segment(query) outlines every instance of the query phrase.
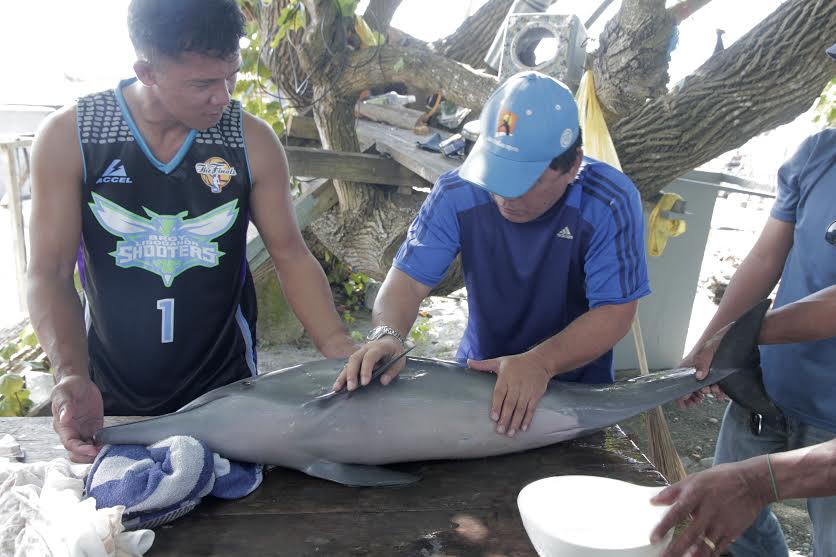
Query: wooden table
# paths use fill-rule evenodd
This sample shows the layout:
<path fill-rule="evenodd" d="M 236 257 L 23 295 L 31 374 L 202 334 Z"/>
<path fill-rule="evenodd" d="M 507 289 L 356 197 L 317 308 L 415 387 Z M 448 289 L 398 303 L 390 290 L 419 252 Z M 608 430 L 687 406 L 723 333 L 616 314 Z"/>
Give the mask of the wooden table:
<path fill-rule="evenodd" d="M 520 454 L 465 461 L 448 461 L 405 464 L 391 467 L 422 476 L 421 482 L 404 488 L 349 488 L 279 468 L 267 474 L 261 487 L 248 497 L 234 501 L 220 501 L 208 497 L 193 513 L 159 529 L 149 556 L 233 555 L 480 556 L 535 556 L 516 508 L 516 495 L 530 481 L 553 475 L 583 474 L 605 476 L 645 485 L 665 485 L 662 477 L 617 426 L 584 438 Z M 51 418 L 0 418 L 0 434 L 11 433 L 26 451 L 26 461 L 46 460 L 65 455 L 51 429 Z M 126 418 L 107 418 L 107 424 L 131 420 Z"/>

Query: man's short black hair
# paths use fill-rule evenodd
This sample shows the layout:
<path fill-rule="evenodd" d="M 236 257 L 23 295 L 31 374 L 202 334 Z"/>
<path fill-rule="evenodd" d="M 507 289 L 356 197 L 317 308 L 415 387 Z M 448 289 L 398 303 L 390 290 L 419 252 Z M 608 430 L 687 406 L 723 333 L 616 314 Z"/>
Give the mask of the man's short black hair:
<path fill-rule="evenodd" d="M 578 131 L 578 135 L 574 143 L 565 151 L 553 159 L 549 164 L 549 168 L 558 172 L 563 173 L 567 172 L 575 162 L 578 156 L 580 155 L 579 150 L 582 146 L 582 130 L 579 125 Z"/>
<path fill-rule="evenodd" d="M 185 53 L 193 53 L 216 58 L 229 59 L 239 52 L 239 39 L 245 34 L 245 19 L 235 0 L 132 0 L 129 8 L 128 25 L 131 40 L 138 55 L 152 62 L 161 56 L 176 58 Z"/>

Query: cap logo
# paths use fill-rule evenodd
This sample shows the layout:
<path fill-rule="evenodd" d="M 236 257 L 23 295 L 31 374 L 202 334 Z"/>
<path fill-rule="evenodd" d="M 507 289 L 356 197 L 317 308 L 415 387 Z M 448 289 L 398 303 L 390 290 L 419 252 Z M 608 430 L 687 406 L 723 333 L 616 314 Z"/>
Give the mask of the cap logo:
<path fill-rule="evenodd" d="M 500 112 L 497 127 L 495 134 L 495 136 L 513 136 L 518 119 L 518 115 L 510 111 L 504 110 Z"/>
<path fill-rule="evenodd" d="M 571 145 L 573 133 L 571 129 L 566 128 L 561 135 L 560 142 L 561 148 L 565 149 Z"/>

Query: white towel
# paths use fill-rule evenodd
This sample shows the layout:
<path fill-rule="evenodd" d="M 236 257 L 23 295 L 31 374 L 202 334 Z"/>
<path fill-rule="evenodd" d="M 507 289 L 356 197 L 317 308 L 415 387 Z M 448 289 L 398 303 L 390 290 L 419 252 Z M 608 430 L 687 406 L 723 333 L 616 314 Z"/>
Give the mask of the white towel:
<path fill-rule="evenodd" d="M 82 499 L 85 478 L 92 465 L 74 464 L 63 457 L 51 461 L 30 464 L 0 462 L 0 557 L 10 556 L 101 557 L 141 556 L 151 547 L 155 534 L 150 530 L 125 532 L 122 523 L 123 507 L 96 509 L 95 499 Z"/>

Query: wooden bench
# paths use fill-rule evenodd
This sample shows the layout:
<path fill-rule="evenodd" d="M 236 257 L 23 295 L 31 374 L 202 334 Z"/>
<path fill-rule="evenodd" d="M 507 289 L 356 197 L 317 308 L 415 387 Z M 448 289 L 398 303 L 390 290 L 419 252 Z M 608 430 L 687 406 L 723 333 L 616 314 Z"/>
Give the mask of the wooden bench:
<path fill-rule="evenodd" d="M 644 485 L 664 485 L 664 479 L 617 426 L 577 440 L 514 455 L 462 461 L 441 461 L 403 464 L 391 467 L 422 476 L 422 481 L 404 488 L 349 488 L 279 467 L 265 475 L 263 485 L 248 497 L 230 502 L 208 498 L 189 515 L 158 529 L 149 556 L 264 555 L 301 556 L 305 555 L 410 556 L 435 555 L 458 556 L 532 556 L 536 555 L 523 528 L 516 504 L 517 493 L 528 483 L 547 476 L 580 474 L 605 476 Z M 51 427 L 50 418 L 0 418 L 0 432 L 14 435 L 26 452 L 26 461 L 48 460 L 66 455 Z M 106 424 L 128 421 L 132 418 L 106 418 Z"/>

